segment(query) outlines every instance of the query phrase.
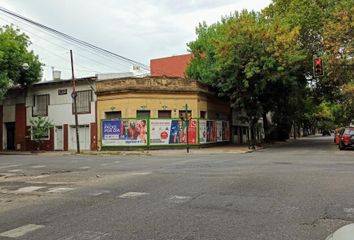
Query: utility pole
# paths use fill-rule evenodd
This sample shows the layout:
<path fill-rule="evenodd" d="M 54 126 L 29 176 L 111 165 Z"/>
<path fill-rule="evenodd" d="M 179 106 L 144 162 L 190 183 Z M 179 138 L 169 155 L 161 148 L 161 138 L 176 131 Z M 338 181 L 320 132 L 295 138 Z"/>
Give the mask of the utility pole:
<path fill-rule="evenodd" d="M 188 110 L 188 106 L 186 103 L 185 109 L 185 113 L 186 129 L 187 133 L 185 134 L 187 134 L 186 138 L 187 140 L 187 153 L 189 153 L 189 121 Z"/>
<path fill-rule="evenodd" d="M 76 83 L 74 74 L 74 70 L 73 55 L 72 50 L 70 50 L 71 65 L 72 75 L 72 84 L 73 90 L 71 96 L 73 99 L 74 110 L 75 120 L 76 139 L 77 147 L 77 152 L 79 155 L 80 151 L 79 135 L 78 128 L 78 123 L 77 106 L 77 93 L 75 87 Z"/>

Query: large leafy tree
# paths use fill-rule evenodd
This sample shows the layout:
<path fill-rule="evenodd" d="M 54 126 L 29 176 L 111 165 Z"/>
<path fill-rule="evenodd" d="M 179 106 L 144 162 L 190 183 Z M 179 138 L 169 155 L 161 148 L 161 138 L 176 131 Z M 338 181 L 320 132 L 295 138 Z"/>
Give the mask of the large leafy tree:
<path fill-rule="evenodd" d="M 315 1 L 311 0 L 275 0 L 260 13 L 243 11 L 224 18 L 219 22 L 210 26 L 201 23 L 196 31 L 197 39 L 187 44 L 194 57 L 186 72 L 189 77 L 205 82 L 215 87 L 220 95 L 229 97 L 231 106 L 246 112 L 246 119 L 252 128 L 261 115 L 265 121 L 266 112 L 272 112 L 276 128 L 277 138 L 286 139 L 292 125 L 301 125 L 305 128 L 312 129 L 317 126 L 331 126 L 330 121 L 336 121 L 334 117 L 341 111 L 353 112 L 351 103 L 353 76 L 353 5 L 353 0 L 336 1 L 332 0 Z M 316 84 L 309 87 L 307 82 L 312 73 L 312 61 L 315 56 L 321 56 L 325 61 L 325 76 L 313 80 Z M 269 131 L 266 120 L 264 123 L 266 135 Z M 346 114 L 346 119 L 350 118 L 352 114 Z"/>
<path fill-rule="evenodd" d="M 299 44 L 306 53 L 307 57 L 301 64 L 303 69 L 303 73 L 312 74 L 312 60 L 314 56 L 321 56 L 324 60 L 324 76 L 313 80 L 316 82 L 315 88 L 304 97 L 312 98 L 311 102 L 315 105 L 312 109 L 317 109 L 323 103 L 332 104 L 331 109 L 335 109 L 337 114 L 333 121 L 343 125 L 343 121 L 350 122 L 349 116 L 346 112 L 353 112 L 348 103 L 348 91 L 346 91 L 353 82 L 354 76 L 353 65 L 354 33 L 353 29 L 354 23 L 353 19 L 354 13 L 354 0 L 343 0 L 339 1 L 331 0 L 314 1 L 310 0 L 273 0 L 272 4 L 263 11 L 263 14 L 270 19 L 281 19 L 292 27 L 299 28 L 300 38 Z M 339 115 L 347 115 L 346 121 Z M 342 114 L 339 114 L 338 109 L 343 109 Z M 299 74 L 298 78 L 299 80 L 303 77 Z"/>
<path fill-rule="evenodd" d="M 214 25 L 208 27 L 204 24 L 197 29 L 198 38 L 188 45 L 195 57 L 187 69 L 188 76 L 208 83 L 218 89 L 219 94 L 228 96 L 232 107 L 246 113 L 246 120 L 250 125 L 253 140 L 254 138 L 254 128 L 260 117 L 272 110 L 284 111 L 286 110 L 280 102 L 289 97 L 289 92 L 297 85 L 290 73 L 299 71 L 296 63 L 303 60 L 304 56 L 296 43 L 299 35 L 297 28 L 291 29 L 280 21 L 271 23 L 259 13 L 243 11 L 235 14 Z"/>
<path fill-rule="evenodd" d="M 0 99 L 4 95 L 9 87 L 15 85 L 27 86 L 33 83 L 40 81 L 41 75 L 41 64 L 38 59 L 38 56 L 28 49 L 30 44 L 29 38 L 18 30 L 13 28 L 9 26 L 4 27 L 0 28 Z"/>

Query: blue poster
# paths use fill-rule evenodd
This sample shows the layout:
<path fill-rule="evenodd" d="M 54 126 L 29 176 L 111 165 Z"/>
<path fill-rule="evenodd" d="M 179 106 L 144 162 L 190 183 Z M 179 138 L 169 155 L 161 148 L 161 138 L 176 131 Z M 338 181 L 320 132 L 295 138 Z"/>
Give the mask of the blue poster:
<path fill-rule="evenodd" d="M 118 140 L 121 133 L 121 121 L 119 120 L 112 120 L 110 121 L 103 121 L 102 124 L 102 139 L 105 140 Z"/>
<path fill-rule="evenodd" d="M 147 120 L 144 119 L 140 120 L 106 120 L 102 122 L 102 146 L 116 146 L 139 145 L 147 145 Z"/>

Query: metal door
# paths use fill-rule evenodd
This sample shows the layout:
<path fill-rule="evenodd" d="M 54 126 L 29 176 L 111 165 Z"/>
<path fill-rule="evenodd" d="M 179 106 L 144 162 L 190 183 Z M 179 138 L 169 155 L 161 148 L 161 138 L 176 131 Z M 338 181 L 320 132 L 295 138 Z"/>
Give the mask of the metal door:
<path fill-rule="evenodd" d="M 63 128 L 62 126 L 59 126 L 55 127 L 55 150 L 63 150 Z"/>

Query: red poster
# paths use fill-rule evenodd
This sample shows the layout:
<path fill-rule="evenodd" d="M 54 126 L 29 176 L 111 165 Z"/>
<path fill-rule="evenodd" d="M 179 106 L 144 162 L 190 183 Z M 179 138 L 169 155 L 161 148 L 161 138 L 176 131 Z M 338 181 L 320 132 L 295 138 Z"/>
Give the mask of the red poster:
<path fill-rule="evenodd" d="M 188 140 L 188 143 L 191 144 L 197 144 L 197 121 L 193 120 L 189 121 Z"/>

